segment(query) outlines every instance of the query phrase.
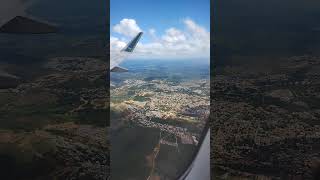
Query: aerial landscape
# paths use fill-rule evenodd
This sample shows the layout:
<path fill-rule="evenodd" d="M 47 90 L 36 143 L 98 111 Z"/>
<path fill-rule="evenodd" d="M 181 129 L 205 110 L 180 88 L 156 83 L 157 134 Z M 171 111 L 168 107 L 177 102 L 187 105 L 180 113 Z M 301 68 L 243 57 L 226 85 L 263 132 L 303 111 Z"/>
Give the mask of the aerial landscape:
<path fill-rule="evenodd" d="M 0 97 L 1 109 L 0 107 L 1 130 L 0 136 L 1 146 L 1 167 L 8 170 L 0 175 L 4 178 L 23 179 L 46 178 L 44 179 L 63 178 L 75 178 L 92 177 L 92 179 L 103 179 L 106 175 L 109 164 L 107 153 L 109 150 L 109 146 L 106 140 L 107 113 L 105 79 L 103 74 L 106 70 L 106 63 L 100 59 L 77 57 L 56 57 L 48 60 L 43 64 L 33 64 L 32 66 L 37 69 L 31 77 L 18 76 L 19 65 L 2 63 L 1 67 L 7 74 L 12 73 L 16 76 L 3 78 L 2 83 L 11 82 L 11 78 L 17 79 L 17 83 L 1 89 Z M 24 65 L 24 67 L 29 67 L 29 65 Z"/>
<path fill-rule="evenodd" d="M 240 176 L 244 179 L 253 178 L 278 179 L 296 178 L 301 179 L 312 179 L 313 171 L 318 165 L 320 158 L 319 149 L 320 138 L 319 113 L 319 90 L 320 86 L 319 75 L 320 61 L 319 57 L 304 55 L 306 56 L 295 56 L 282 59 L 277 69 L 273 68 L 269 71 L 254 70 L 249 73 L 238 67 L 228 67 L 216 76 L 212 88 L 212 104 L 211 125 L 214 136 L 211 137 L 213 142 L 212 147 L 212 161 L 215 174 L 215 178 L 226 179 L 236 176 Z M 250 68 L 257 67 L 257 64 L 248 65 L 245 69 Z"/>
<path fill-rule="evenodd" d="M 319 179 L 320 165 L 319 143 L 320 139 L 319 93 L 320 83 L 319 79 L 320 57 L 319 11 L 320 5 L 319 1 L 301 1 L 297 0 L 289 1 L 261 1 L 246 0 L 242 1 L 218 1 L 214 7 L 221 10 L 214 16 L 220 19 L 214 26 L 216 34 L 215 39 L 214 72 L 211 78 L 211 116 L 210 120 L 211 130 L 211 168 L 214 175 L 211 179 Z"/>
<path fill-rule="evenodd" d="M 112 176 L 116 176 L 120 179 L 156 179 L 157 177 L 161 179 L 176 179 L 186 168 L 192 159 L 198 144 L 204 127 L 209 117 L 210 103 L 209 96 L 210 92 L 209 69 L 209 64 L 190 60 L 181 66 L 179 60 L 172 60 L 164 63 L 155 61 L 148 62 L 139 60 L 131 60 L 123 65 L 129 68 L 131 72 L 111 75 L 110 107 L 111 111 L 111 127 L 110 131 L 111 135 L 112 151 L 111 161 Z M 124 175 L 123 171 L 129 171 Z M 184 74 L 185 70 L 190 73 Z"/>
<path fill-rule="evenodd" d="M 110 146 L 107 140 L 108 131 L 106 127 L 108 123 L 108 98 L 106 84 L 107 60 L 106 39 L 104 32 L 106 28 L 104 4 L 93 0 L 90 4 L 85 1 L 56 1 L 52 5 L 52 1 L 43 0 L 30 3 L 27 9 L 23 9 L 23 14 L 30 14 L 32 18 L 39 17 L 57 25 L 59 32 L 50 34 L 0 34 L 0 144 L 0 164 L 1 170 L 0 179 L 33 179 L 107 179 L 109 175 L 109 154 Z M 89 12 L 86 17 L 82 15 L 85 11 Z M 11 7 L 20 7 L 18 3 Z M 21 1 L 11 1 L 10 2 L 17 3 Z M 70 15 L 70 7 L 73 11 Z"/>

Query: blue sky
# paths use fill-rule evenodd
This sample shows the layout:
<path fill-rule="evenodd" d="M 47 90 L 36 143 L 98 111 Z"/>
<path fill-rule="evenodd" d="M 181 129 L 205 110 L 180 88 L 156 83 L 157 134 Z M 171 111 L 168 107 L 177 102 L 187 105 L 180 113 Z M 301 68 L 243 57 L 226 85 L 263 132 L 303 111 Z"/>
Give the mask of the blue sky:
<path fill-rule="evenodd" d="M 161 45 L 162 52 L 169 48 L 169 43 L 171 47 L 182 47 L 181 44 L 190 41 L 194 40 L 191 38 L 192 34 L 190 28 L 194 27 L 193 29 L 197 32 L 197 28 L 201 32 L 205 31 L 209 33 L 210 21 L 210 0 L 135 0 L 110 0 L 110 7 L 111 11 L 110 16 L 110 28 L 112 41 L 122 41 L 117 44 L 123 44 L 132 38 L 123 31 L 130 28 L 122 27 L 122 31 L 120 26 L 125 26 L 126 23 L 122 20 L 126 19 L 128 23 L 135 24 L 136 28 L 143 31 L 144 35 L 140 43 L 146 46 L 140 45 L 140 50 L 144 48 L 154 52 L 151 46 L 159 49 Z M 208 39 L 207 34 L 197 38 L 198 40 L 203 39 Z M 154 35 L 151 35 L 151 28 L 154 31 Z M 118 32 L 114 27 L 118 24 Z M 164 40 L 171 41 L 165 44 Z M 165 37 L 166 34 L 171 36 Z M 177 38 L 172 36 L 177 35 Z M 190 20 L 187 23 L 186 20 Z M 189 46 L 195 46 L 190 44 Z"/>
<path fill-rule="evenodd" d="M 135 19 L 139 25 L 142 29 L 146 29 L 153 28 L 160 32 L 164 31 L 167 28 L 173 26 L 180 28 L 184 25 L 180 21 L 185 18 L 190 18 L 192 19 L 209 30 L 210 24 L 210 0 L 110 0 L 110 6 L 111 14 L 110 12 L 111 25 L 114 25 L 120 22 L 123 18 Z"/>

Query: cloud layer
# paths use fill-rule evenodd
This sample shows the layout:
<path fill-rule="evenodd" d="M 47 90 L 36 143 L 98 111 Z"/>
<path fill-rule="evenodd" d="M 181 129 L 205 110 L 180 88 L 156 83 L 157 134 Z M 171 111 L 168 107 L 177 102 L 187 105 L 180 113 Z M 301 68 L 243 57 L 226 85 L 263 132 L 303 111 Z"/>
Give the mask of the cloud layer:
<path fill-rule="evenodd" d="M 133 37 L 138 33 L 142 31 L 134 19 L 122 19 L 119 24 L 118 24 L 113 27 L 113 31 L 126 36 Z"/>
<path fill-rule="evenodd" d="M 110 38 L 111 52 L 118 51 L 125 46 L 127 41 L 129 40 L 139 32 L 142 31 L 144 32 L 144 36 L 148 36 L 149 42 L 145 43 L 138 43 L 137 47 L 134 54 L 134 58 L 142 58 L 163 59 L 182 58 L 180 59 L 191 58 L 210 58 L 210 33 L 203 27 L 199 25 L 191 19 L 183 19 L 184 28 L 180 29 L 175 27 L 171 27 L 165 30 L 162 35 L 157 35 L 157 31 L 154 29 L 150 29 L 146 31 L 142 30 L 134 19 L 123 19 L 117 24 L 112 28 L 113 32 L 120 34 L 120 38 L 115 37 L 111 36 Z"/>

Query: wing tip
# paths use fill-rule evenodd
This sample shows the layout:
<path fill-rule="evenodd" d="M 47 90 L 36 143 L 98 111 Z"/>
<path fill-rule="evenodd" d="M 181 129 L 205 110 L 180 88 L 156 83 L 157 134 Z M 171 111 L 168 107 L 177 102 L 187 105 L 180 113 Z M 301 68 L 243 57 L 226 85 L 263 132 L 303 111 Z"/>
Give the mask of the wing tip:
<path fill-rule="evenodd" d="M 141 32 L 138 33 L 127 45 L 122 51 L 129 52 L 131 53 L 131 51 L 132 53 L 138 43 L 140 39 L 143 34 L 142 30 Z"/>

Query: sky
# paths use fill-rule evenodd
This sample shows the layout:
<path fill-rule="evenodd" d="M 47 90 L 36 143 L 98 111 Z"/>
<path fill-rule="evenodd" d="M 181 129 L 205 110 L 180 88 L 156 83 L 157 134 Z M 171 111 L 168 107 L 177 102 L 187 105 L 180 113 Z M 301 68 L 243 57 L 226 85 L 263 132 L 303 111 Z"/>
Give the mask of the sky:
<path fill-rule="evenodd" d="M 208 59 L 210 56 L 210 0 L 133 0 L 111 0 L 110 3 L 110 30 L 111 34 L 110 39 L 110 46 L 111 52 L 118 51 L 126 45 L 126 43 L 140 31 L 144 33 L 138 45 L 132 58 L 165 59 L 174 59 L 199 58 Z"/>

